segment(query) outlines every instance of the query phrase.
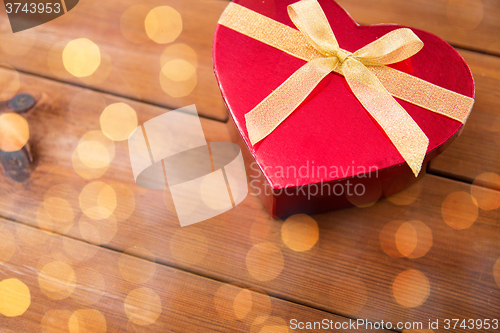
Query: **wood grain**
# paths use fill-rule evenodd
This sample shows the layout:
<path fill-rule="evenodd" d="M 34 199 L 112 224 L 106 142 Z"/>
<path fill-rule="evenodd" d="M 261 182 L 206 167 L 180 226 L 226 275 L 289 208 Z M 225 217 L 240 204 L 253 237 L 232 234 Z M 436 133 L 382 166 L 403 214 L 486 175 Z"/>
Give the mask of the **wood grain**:
<path fill-rule="evenodd" d="M 494 266 L 500 255 L 499 210 L 479 210 L 475 219 L 476 206 L 470 196 L 470 185 L 429 175 L 400 198 L 397 205 L 385 198 L 372 207 L 347 209 L 313 217 L 319 228 L 319 237 L 310 250 L 297 252 L 286 246 L 282 236 L 283 221 L 271 220 L 264 212 L 258 199 L 251 194 L 237 207 L 221 215 L 190 227 L 180 228 L 169 191 L 143 190 L 134 184 L 125 142 L 117 142 L 115 156 L 108 171 L 98 181 L 126 186 L 133 194 L 134 200 L 122 198 L 115 214 L 134 207 L 133 212 L 128 219 L 116 223 L 116 233 L 104 246 L 122 252 L 135 247 L 147 248 L 159 263 L 218 280 L 238 283 L 246 287 L 257 287 L 272 296 L 346 316 L 374 321 L 422 321 L 450 318 L 494 318 L 500 311 L 500 289 L 495 280 Z M 117 101 L 126 102 L 137 111 L 140 123 L 164 112 L 159 108 L 27 75 L 21 75 L 22 91 L 31 93 L 38 98 L 37 106 L 26 115 L 33 136 L 29 139 L 34 151 L 36 167 L 28 183 L 16 183 L 2 176 L 0 190 L 0 215 L 33 226 L 41 226 L 38 210 L 55 185 L 71 184 L 77 197 L 69 195 L 64 197 L 73 208 L 74 218 L 60 230 L 65 236 L 81 239 L 89 229 L 84 226 L 78 197 L 85 185 L 92 182 L 79 177 L 72 168 L 71 157 L 81 136 L 89 130 L 99 130 L 99 117 L 102 110 L 101 99 L 107 104 Z M 380 238 L 386 227 L 394 220 L 412 221 L 419 220 L 432 232 L 432 240 L 426 231 L 422 240 L 414 226 L 397 229 L 400 249 L 389 246 L 389 253 L 405 252 L 420 241 L 432 246 L 417 258 L 397 258 L 387 254 L 382 247 Z M 230 141 L 225 124 L 202 119 L 202 125 L 208 141 Z M 474 222 L 468 229 L 455 230 L 443 221 L 442 206 L 445 201 L 445 215 L 456 213 L 451 222 L 459 224 Z M 109 235 L 113 224 L 108 221 L 93 226 L 97 234 Z M 79 93 L 86 93 L 85 103 L 72 105 L 72 100 Z M 499 193 L 483 188 L 475 188 L 486 197 L 495 197 Z M 296 238 L 300 245 L 303 240 L 300 231 Z M 458 199 L 447 196 L 458 191 Z M 400 274 L 409 270 L 410 277 Z"/>
<path fill-rule="evenodd" d="M 148 1 L 146 5 L 139 0 L 109 1 L 82 0 L 71 12 L 53 21 L 13 35 L 5 11 L 0 11 L 0 31 L 2 35 L 0 43 L 0 62 L 6 62 L 18 70 L 71 83 L 154 104 L 174 108 L 196 103 L 201 114 L 209 118 L 221 120 L 227 119 L 227 114 L 212 70 L 211 47 L 216 23 L 227 3 L 219 1 L 177 0 L 169 1 L 167 5 L 178 11 L 182 17 L 183 31 L 174 42 L 166 44 L 157 44 L 148 38 L 144 29 L 144 19 L 149 9 L 164 5 L 164 1 L 156 0 Z M 167 56 L 161 65 L 160 60 L 163 51 L 174 44 L 184 44 L 194 50 L 197 60 L 197 85 L 187 97 L 173 97 L 162 90 L 159 77 L 162 67 L 167 61 L 178 59 L 190 60 L 192 58 L 179 50 Z M 67 43 L 78 38 L 87 38 L 97 44 L 101 52 L 101 64 L 95 73 L 89 77 L 79 78 L 74 77 L 65 70 L 62 61 L 62 52 Z M 123 13 L 132 6 L 146 6 L 145 14 L 140 10 L 132 10 L 126 23 L 127 36 L 133 40 L 143 41 L 135 44 L 123 36 L 120 24 Z"/>
<path fill-rule="evenodd" d="M 486 172 L 500 173 L 500 99 L 500 58 L 464 50 L 459 51 L 469 65 L 474 76 L 476 88 L 476 95 L 473 110 L 465 126 L 461 136 L 442 154 L 430 163 L 430 172 L 446 175 L 471 182 L 480 174 Z"/>
<path fill-rule="evenodd" d="M 48 234 L 38 229 L 0 219 L 0 227 L 4 250 L 10 245 L 16 251 L 8 260 L 3 262 L 0 271 L 0 281 L 16 278 L 28 287 L 32 302 L 24 315 L 13 317 L 0 316 L 0 327 L 3 332 L 203 332 L 253 332 L 272 331 L 287 332 L 290 320 L 295 319 L 299 322 L 319 322 L 326 320 L 329 325 L 347 325 L 349 319 L 271 297 L 260 291 L 246 289 L 240 286 L 219 282 L 144 260 L 127 253 L 120 253 L 55 234 Z M 64 267 L 69 273 L 64 275 L 61 270 L 50 270 L 51 267 Z M 348 328 L 348 332 L 358 331 Z M 6 245 L 5 240 L 12 241 Z M 47 284 L 50 278 L 50 289 Z M 303 332 L 314 332 L 308 329 Z M 360 329 L 363 333 L 369 330 Z"/>
<path fill-rule="evenodd" d="M 395 23 L 421 29 L 437 35 L 453 45 L 459 47 L 493 54 L 500 55 L 500 16 L 500 8 L 496 0 L 410 0 L 406 1 L 392 0 L 374 1 L 364 0 L 337 0 L 339 4 L 343 6 L 358 23 L 363 24 Z"/>

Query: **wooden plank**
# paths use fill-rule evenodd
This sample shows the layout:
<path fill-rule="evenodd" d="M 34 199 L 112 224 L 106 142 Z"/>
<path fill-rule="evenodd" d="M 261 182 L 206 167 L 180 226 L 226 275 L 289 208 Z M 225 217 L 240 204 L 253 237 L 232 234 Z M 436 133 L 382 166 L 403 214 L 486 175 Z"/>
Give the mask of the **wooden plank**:
<path fill-rule="evenodd" d="M 474 76 L 476 88 L 476 97 L 472 113 L 464 128 L 462 135 L 443 153 L 430 163 L 430 172 L 448 175 L 469 181 L 473 181 L 478 175 L 485 172 L 500 173 L 500 152 L 498 148 L 500 144 L 500 102 L 498 98 L 500 94 L 500 58 L 463 50 L 459 50 L 461 54 L 468 63 Z M 490 184 L 491 188 L 499 185 Z"/>
<path fill-rule="evenodd" d="M 227 114 L 212 70 L 211 47 L 216 23 L 227 3 L 218 1 L 176 0 L 169 1 L 153 0 L 146 3 L 137 0 L 117 1 L 106 1 L 89 0 L 81 2 L 71 11 L 56 20 L 12 35 L 5 10 L 0 12 L 0 31 L 2 35 L 0 43 L 0 62 L 5 62 L 19 70 L 80 85 L 158 105 L 176 108 L 191 104 L 197 104 L 201 114 L 207 117 L 220 120 L 227 120 Z M 88 38 L 99 47 L 101 54 L 100 66 L 91 76 L 79 78 L 73 76 L 65 69 L 62 59 L 62 51 L 69 41 L 80 38 Z M 182 31 L 177 39 L 167 44 L 158 44 L 149 39 L 146 34 L 144 21 L 148 11 L 156 7 L 166 5 L 173 8 L 182 16 Z M 163 90 L 160 81 L 160 73 L 165 63 L 180 59 L 185 60 L 196 68 L 196 74 L 185 81 L 179 77 L 180 82 L 169 81 L 163 77 L 168 94 Z M 191 84 L 197 85 L 186 97 L 175 97 L 177 93 L 184 94 L 189 92 Z M 176 75 L 174 70 L 191 65 L 174 64 L 171 75 Z M 190 72 L 188 67 L 183 73 Z"/>
<path fill-rule="evenodd" d="M 2 253 L 2 264 L 0 268 L 0 296 L 2 300 L 0 307 L 0 327 L 3 332 L 218 332 L 288 332 L 289 321 L 294 319 L 298 322 L 321 322 L 325 320 L 330 325 L 347 325 L 348 319 L 271 297 L 260 291 L 247 289 L 233 284 L 219 282 L 154 263 L 154 256 L 145 249 L 136 249 L 136 252 L 148 253 L 149 261 L 138 258 L 128 253 L 120 253 L 55 234 L 48 234 L 38 229 L 0 219 L 0 234 Z M 10 282 L 14 285 L 7 291 L 4 286 Z M 30 292 L 20 292 L 26 287 Z"/>
<path fill-rule="evenodd" d="M 441 0 L 437 1 L 431 0 L 411 0 L 407 1 L 389 0 L 380 1 L 358 0 L 337 0 L 339 4 L 343 6 L 358 23 L 363 24 L 396 23 L 428 31 L 437 35 L 453 45 L 459 47 L 500 55 L 500 20 L 500 9 L 496 0 L 472 0 L 468 1 L 462 0 Z"/>
<path fill-rule="evenodd" d="M 476 206 L 468 195 L 469 185 L 429 175 L 398 199 L 382 200 L 372 207 L 347 209 L 313 217 L 318 225 L 318 237 L 315 232 L 314 223 L 308 222 L 312 227 L 286 230 L 286 244 L 282 236 L 282 222 L 269 219 L 257 198 L 250 195 L 237 207 L 221 215 L 190 227 L 180 228 L 169 191 L 143 190 L 134 185 L 125 142 L 115 143 L 115 156 L 106 173 L 97 180 L 115 186 L 117 196 L 116 221 L 91 222 L 83 216 L 78 198 L 84 187 L 93 181 L 79 177 L 73 168 L 71 157 L 81 136 L 92 130 L 98 130 L 102 106 L 116 101 L 128 102 L 138 113 L 140 123 L 164 112 L 158 108 L 21 74 L 22 91 L 38 96 L 39 102 L 27 116 L 32 132 L 31 143 L 35 157 L 36 168 L 28 182 L 20 185 L 2 176 L 0 199 L 0 214 L 23 223 L 50 229 L 78 239 L 86 239 L 123 252 L 135 246 L 147 248 L 156 255 L 157 262 L 223 281 L 233 281 L 248 287 L 258 287 L 268 294 L 320 309 L 353 317 L 385 322 L 442 320 L 446 318 L 494 318 L 500 311 L 500 288 L 495 282 L 495 263 L 500 256 L 498 210 L 480 210 L 475 219 Z M 202 124 L 208 141 L 230 141 L 224 124 L 203 119 Z M 444 223 L 442 212 L 444 202 L 446 219 L 453 225 L 475 221 L 470 228 L 458 231 Z M 495 191 L 474 187 L 481 195 L 476 198 L 483 200 L 499 195 Z M 84 93 L 84 103 L 71 103 L 77 95 Z M 411 221 L 420 220 L 426 227 L 419 223 L 399 224 L 395 220 Z M 405 253 L 411 258 L 393 258 L 398 253 Z M 48 219 L 43 210 L 49 210 L 53 219 Z M 291 249 L 303 249 L 312 246 L 310 250 L 297 252 Z M 122 189 L 117 183 L 126 186 L 131 192 Z M 66 189 L 65 184 L 70 184 L 74 190 Z M 455 220 L 447 216 L 456 212 Z M 454 192 L 466 192 L 449 197 Z M 429 251 L 423 244 L 432 245 Z"/>

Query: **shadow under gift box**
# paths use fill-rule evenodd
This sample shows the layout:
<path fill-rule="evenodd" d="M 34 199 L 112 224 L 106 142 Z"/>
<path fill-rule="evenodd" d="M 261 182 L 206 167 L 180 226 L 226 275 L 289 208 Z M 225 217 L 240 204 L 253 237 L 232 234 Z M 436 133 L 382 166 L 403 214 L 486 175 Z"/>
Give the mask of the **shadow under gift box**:
<path fill-rule="evenodd" d="M 300 59 L 219 24 L 215 33 L 213 51 L 214 69 L 222 94 L 231 117 L 228 124 L 233 141 L 238 143 L 242 149 L 251 188 L 261 199 L 264 206 L 273 218 L 283 218 L 296 213 L 314 214 L 352 206 L 361 206 L 396 193 L 417 182 L 425 173 L 428 162 L 445 150 L 463 129 L 463 124 L 457 121 L 402 100 L 396 99 L 428 137 L 430 142 L 420 173 L 417 178 L 387 137 L 355 97 L 343 77 L 331 72 L 312 92 L 303 103 L 268 136 L 255 145 L 251 145 L 245 125 L 245 115 L 306 62 Z M 448 44 L 438 37 L 417 29 L 411 29 L 424 42 L 424 48 L 409 59 L 389 66 L 438 86 L 471 98 L 474 98 L 474 82 L 469 68 L 461 56 Z M 335 1 L 319 0 L 341 48 L 353 52 L 391 31 L 403 27 L 395 24 L 383 24 L 372 26 L 359 26 Z M 288 26 L 296 29 L 288 16 L 286 7 L 297 0 L 279 0 L 261 3 L 248 0 L 235 0 L 234 2 Z M 324 177 L 317 174 L 323 172 L 325 166 L 327 175 L 338 170 L 338 175 Z M 309 173 L 303 178 L 298 172 L 301 168 Z"/>

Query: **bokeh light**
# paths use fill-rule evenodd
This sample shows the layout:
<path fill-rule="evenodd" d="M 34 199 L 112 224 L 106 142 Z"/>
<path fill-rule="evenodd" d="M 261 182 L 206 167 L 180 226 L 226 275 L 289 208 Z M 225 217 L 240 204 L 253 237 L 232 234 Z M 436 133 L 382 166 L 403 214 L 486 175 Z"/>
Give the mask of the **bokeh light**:
<path fill-rule="evenodd" d="M 107 244 L 113 239 L 117 232 L 118 228 L 117 222 L 115 216 L 112 214 L 107 217 L 102 219 L 94 219 L 88 216 L 82 215 L 79 221 L 79 228 L 81 236 L 88 242 L 92 244 L 101 245 Z"/>
<path fill-rule="evenodd" d="M 55 300 L 61 300 L 70 296 L 73 292 L 76 286 L 76 276 L 72 267 L 67 263 L 60 261 L 54 261 L 43 266 L 38 275 L 38 280 L 41 291 L 48 297 Z"/>
<path fill-rule="evenodd" d="M 404 190 L 393 195 L 388 197 L 387 199 L 394 204 L 402 206 L 405 205 L 409 205 L 413 203 L 420 195 L 422 188 L 422 182 L 419 181 Z"/>
<path fill-rule="evenodd" d="M 117 205 L 113 214 L 118 222 L 126 221 L 133 213 L 135 209 L 135 198 L 133 192 L 125 185 L 121 183 L 114 183 L 110 184 L 115 193 Z"/>
<path fill-rule="evenodd" d="M 491 172 L 487 172 L 479 175 L 475 178 L 472 184 L 471 189 L 471 194 L 476 201 L 477 201 L 478 207 L 484 210 L 491 210 L 496 209 L 500 207 L 500 177 L 498 174 Z M 497 190 L 492 190 L 483 188 L 483 186 L 494 187 Z"/>
<path fill-rule="evenodd" d="M 189 95 L 193 91 L 197 84 L 196 68 L 186 60 L 180 59 L 172 60 L 166 63 L 161 69 L 159 78 L 161 87 L 162 87 L 163 91 L 172 97 L 184 97 Z"/>
<path fill-rule="evenodd" d="M 86 77 L 92 75 L 98 68 L 101 62 L 101 53 L 99 47 L 92 41 L 86 38 L 79 38 L 71 41 L 66 45 L 62 53 L 63 64 L 66 70 L 75 77 Z"/>
<path fill-rule="evenodd" d="M 0 314 L 1 314 L 7 317 L 15 317 L 20 316 L 26 312 L 29 307 L 31 303 L 31 295 L 28 287 L 21 281 L 15 278 L 9 278 L 11 279 L 6 279 L 0 282 Z"/>
<path fill-rule="evenodd" d="M 145 287 L 143 287 L 132 290 L 127 296 L 124 303 L 124 307 L 126 315 L 134 324 L 143 326 L 151 324 L 155 322 L 162 312 L 162 307 L 161 300 L 157 293 L 150 289 Z"/>
<path fill-rule="evenodd" d="M 107 325 L 106 320 L 104 316 L 100 311 L 93 309 L 82 309 L 74 312 L 71 316 L 68 322 L 69 333 L 103 333 L 107 332 Z"/>
<path fill-rule="evenodd" d="M 65 253 L 74 261 L 86 261 L 91 259 L 96 253 L 99 248 L 95 246 L 91 246 L 86 242 L 80 241 L 76 241 L 72 239 L 67 237 L 62 237 L 62 247 Z"/>
<path fill-rule="evenodd" d="M 259 290 L 253 289 L 245 289 L 240 286 L 231 284 L 225 284 L 218 288 L 218 289 L 214 295 L 214 305 L 219 316 L 226 320 L 237 320 L 252 323 L 258 318 L 260 318 L 260 323 L 263 323 L 267 319 L 271 312 L 271 300 L 266 294 Z"/>
<path fill-rule="evenodd" d="M 91 219 L 98 220 L 109 218 L 116 208 L 117 205 L 115 192 L 113 188 L 104 182 L 97 181 L 92 183 L 87 184 L 82 190 L 79 197 L 80 207 L 83 213 Z"/>
<path fill-rule="evenodd" d="M 82 267 L 75 270 L 76 280 L 76 286 L 73 292 L 70 296 L 74 301 L 80 304 L 88 306 L 92 305 L 100 301 L 106 290 L 106 286 L 104 278 L 102 274 L 95 270 L 90 268 Z"/>
<path fill-rule="evenodd" d="M 3 226 L 0 226 L 0 264 L 6 264 L 12 257 L 15 253 L 17 249 L 16 242 L 13 234 Z"/>
<path fill-rule="evenodd" d="M 366 285 L 356 277 L 351 277 L 347 278 L 342 278 L 333 281 L 329 293 L 329 297 L 332 307 L 339 313 L 351 315 L 355 315 L 363 308 L 366 303 L 368 296 Z"/>
<path fill-rule="evenodd" d="M 120 141 L 127 140 L 132 131 L 136 129 L 138 125 L 137 115 L 134 109 L 127 104 L 121 102 L 119 103 L 115 103 L 110 105 L 105 108 L 100 117 L 100 123 L 102 131 L 109 139 L 116 141 Z"/>
<path fill-rule="evenodd" d="M 73 314 L 67 310 L 50 310 L 45 312 L 40 324 L 41 333 L 49 333 L 60 332 L 63 327 L 67 333 L 68 326 L 69 320 Z"/>
<path fill-rule="evenodd" d="M 135 5 L 126 9 L 123 13 L 120 18 L 120 29 L 123 36 L 129 41 L 135 43 L 141 43 L 149 41 L 149 38 L 145 30 L 145 25 L 144 23 L 149 12 L 150 12 L 150 8 L 146 6 L 142 5 Z"/>
<path fill-rule="evenodd" d="M 456 28 L 460 30 L 472 30 L 476 28 L 481 22 L 484 16 L 484 8 L 482 0 L 448 0 L 446 8 L 446 11 L 449 22 Z"/>
<path fill-rule="evenodd" d="M 315 245 L 319 238 L 319 230 L 316 221 L 311 217 L 305 214 L 299 214 L 288 217 L 283 224 L 281 230 L 281 234 L 284 244 L 294 251 L 306 251 L 310 249 Z"/>
<path fill-rule="evenodd" d="M 269 281 L 275 279 L 280 274 L 284 267 L 284 259 L 281 250 L 272 243 L 267 242 L 265 243 L 261 243 L 254 245 L 246 255 L 246 266 L 249 273 L 252 277 L 259 281 Z"/>
<path fill-rule="evenodd" d="M 396 220 L 388 223 L 382 230 L 380 234 L 380 241 L 383 251 L 388 255 L 395 258 L 405 257 L 412 258 L 418 258 L 423 256 L 431 249 L 433 242 L 432 230 L 424 223 L 418 220 L 408 221 Z"/>
<path fill-rule="evenodd" d="M 15 113 L 4 113 L 0 115 L 0 149 L 8 152 L 17 151 L 21 149 L 26 144 L 28 140 L 30 135 L 29 126 L 25 118 Z"/>
<path fill-rule="evenodd" d="M 173 8 L 169 6 L 160 6 L 151 10 L 147 15 L 144 22 L 146 34 L 150 39 L 159 44 L 164 44 L 172 42 L 181 34 L 183 26 L 181 15 Z"/>
<path fill-rule="evenodd" d="M 174 60 L 181 59 L 187 62 L 196 69 L 198 65 L 198 58 L 196 53 L 194 49 L 187 45 L 183 43 L 178 43 L 167 46 L 160 56 L 160 65 L 162 68 L 169 62 Z"/>
<path fill-rule="evenodd" d="M 250 333 L 286 333 L 290 332 L 287 322 L 282 318 L 274 316 L 270 316 L 263 322 L 261 318 L 257 318 L 250 328 Z"/>
<path fill-rule="evenodd" d="M 455 229 L 465 229 L 470 227 L 476 220 L 478 216 L 478 210 L 477 201 L 468 193 L 461 191 L 459 192 L 455 192 L 448 195 L 442 204 L 441 208 L 442 216 L 446 224 Z"/>
<path fill-rule="evenodd" d="M 38 209 L 37 220 L 40 228 L 50 232 L 55 232 L 63 234 L 67 233 L 73 225 L 76 214 L 78 198 L 78 194 L 72 186 L 68 184 L 60 184 L 51 187 L 44 195 L 43 205 Z"/>
<path fill-rule="evenodd" d="M 406 308 L 413 308 L 422 305 L 427 299 L 430 293 L 430 284 L 428 279 L 421 271 L 410 269 L 399 274 L 394 281 L 392 287 L 394 297 L 397 303 Z"/>
<path fill-rule="evenodd" d="M 188 265 L 193 265 L 202 262 L 208 252 L 208 245 L 206 237 L 200 230 L 191 227 L 177 230 L 170 240 L 170 250 L 175 260 Z"/>
<path fill-rule="evenodd" d="M 155 259 L 153 254 L 148 249 L 136 246 L 126 250 L 120 257 L 118 263 L 120 274 L 127 281 L 138 284 L 143 284 L 149 281 L 154 275 L 156 271 Z"/>
<path fill-rule="evenodd" d="M 86 179 L 95 179 L 101 177 L 107 170 L 115 155 L 115 143 L 98 130 L 94 130 L 83 135 L 78 144 L 72 156 L 72 160 L 74 171 L 83 178 Z"/>
<path fill-rule="evenodd" d="M 361 182 L 353 185 L 349 191 L 352 195 L 346 195 L 346 197 L 350 203 L 359 208 L 365 208 L 373 206 L 382 196 L 383 193 L 381 180 L 377 179 Z"/>
<path fill-rule="evenodd" d="M 2 75 L 0 75 L 0 101 L 6 101 L 12 98 L 18 91 L 20 87 L 20 76 L 18 72 L 11 66 L 5 63 L 0 63 L 0 69 L 2 69 Z"/>

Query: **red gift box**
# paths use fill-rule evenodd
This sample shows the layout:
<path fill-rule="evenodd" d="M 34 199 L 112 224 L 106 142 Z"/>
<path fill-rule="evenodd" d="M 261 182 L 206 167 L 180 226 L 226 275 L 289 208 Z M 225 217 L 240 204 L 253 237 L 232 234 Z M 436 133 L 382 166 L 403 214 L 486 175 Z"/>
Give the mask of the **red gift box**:
<path fill-rule="evenodd" d="M 214 69 L 223 97 L 236 128 L 248 149 L 246 160 L 251 186 L 259 195 L 271 216 L 282 218 L 297 213 L 312 214 L 354 205 L 361 205 L 395 193 L 414 183 L 417 179 L 393 144 L 354 95 L 343 76 L 333 72 L 327 75 L 308 96 L 305 101 L 270 134 L 261 141 L 251 145 L 244 116 L 307 62 L 220 24 L 215 33 L 213 51 Z M 417 29 L 411 29 L 424 44 L 423 49 L 406 60 L 388 66 L 469 98 L 474 98 L 474 83 L 471 72 L 463 58 L 448 44 L 437 36 Z M 360 26 L 334 0 L 318 0 L 322 8 L 341 49 L 353 52 L 402 26 L 391 24 Z M 446 116 L 432 112 L 409 102 L 396 98 L 397 102 L 405 109 L 429 139 L 429 144 L 423 164 L 423 171 L 428 162 L 444 150 L 461 131 L 463 124 Z M 286 9 L 295 0 L 256 1 L 247 0 L 236 0 L 234 3 L 295 29 Z M 241 24 L 253 24 L 242 20 Z"/>

